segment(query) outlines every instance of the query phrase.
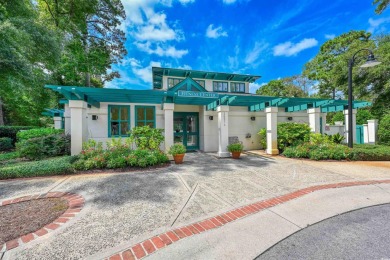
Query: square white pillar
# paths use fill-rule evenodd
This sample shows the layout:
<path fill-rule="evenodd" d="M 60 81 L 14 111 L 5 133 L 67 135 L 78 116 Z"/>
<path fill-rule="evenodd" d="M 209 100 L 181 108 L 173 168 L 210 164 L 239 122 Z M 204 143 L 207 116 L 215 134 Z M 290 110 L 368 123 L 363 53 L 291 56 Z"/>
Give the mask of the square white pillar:
<path fill-rule="evenodd" d="M 277 125 L 278 107 L 267 107 L 265 110 L 267 122 L 266 128 L 267 130 L 267 149 L 266 151 L 268 154 L 275 155 L 279 154 L 277 139 Z"/>
<path fill-rule="evenodd" d="M 163 107 L 164 113 L 164 139 L 165 151 L 168 151 L 170 147 L 174 144 L 174 137 L 173 122 L 174 118 L 173 114 L 174 108 L 174 104 L 172 103 L 164 103 Z"/>
<path fill-rule="evenodd" d="M 71 134 L 71 118 L 69 104 L 65 104 L 64 107 L 64 126 L 65 134 Z"/>
<path fill-rule="evenodd" d="M 372 119 L 374 120 L 367 120 L 368 130 L 368 143 L 372 144 L 376 144 L 378 140 L 377 136 L 378 126 L 378 120 L 376 119 Z"/>
<path fill-rule="evenodd" d="M 87 111 L 87 103 L 83 101 L 79 100 L 69 100 L 69 105 L 71 118 L 71 132 L 70 130 L 71 138 L 71 155 L 75 155 L 79 154 L 82 150 L 82 144 L 88 140 L 88 131 L 87 114 L 86 109 Z"/>
<path fill-rule="evenodd" d="M 357 111 L 358 110 L 354 109 L 352 111 L 352 123 L 353 127 L 352 131 L 353 137 L 353 142 L 356 143 L 356 115 Z M 349 131 L 348 127 L 349 125 L 348 114 L 348 110 L 344 110 L 345 120 L 345 139 L 347 143 L 348 141 L 348 135 Z"/>
<path fill-rule="evenodd" d="M 221 157 L 230 157 L 230 152 L 226 149 L 229 144 L 228 127 L 229 129 L 228 118 L 229 106 L 220 106 L 217 108 L 218 118 L 218 145 L 218 156 Z"/>
<path fill-rule="evenodd" d="M 57 129 L 61 129 L 62 127 L 62 117 L 53 117 L 54 123 L 54 128 Z"/>
<path fill-rule="evenodd" d="M 309 115 L 309 123 L 311 130 L 311 132 L 316 133 L 321 133 L 321 126 L 320 119 L 322 115 L 321 112 L 321 108 L 311 108 L 307 110 L 307 112 Z M 326 117 L 325 120 L 326 122 Z M 323 124 L 324 126 L 324 121 Z"/>
<path fill-rule="evenodd" d="M 363 128 L 364 144 L 365 144 L 369 143 L 368 128 L 368 124 L 363 124 Z"/>

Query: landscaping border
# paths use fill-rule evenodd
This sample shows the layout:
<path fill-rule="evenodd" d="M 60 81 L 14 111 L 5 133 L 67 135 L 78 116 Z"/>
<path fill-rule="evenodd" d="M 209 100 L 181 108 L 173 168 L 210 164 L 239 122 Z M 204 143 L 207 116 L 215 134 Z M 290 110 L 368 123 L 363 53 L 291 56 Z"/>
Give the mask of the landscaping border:
<path fill-rule="evenodd" d="M 197 222 L 181 227 L 173 229 L 140 242 L 116 253 L 105 259 L 114 260 L 130 260 L 141 259 L 165 247 L 182 239 L 210 230 L 218 228 L 228 223 L 245 217 L 286 202 L 316 191 L 335 188 L 342 188 L 346 187 L 390 183 L 390 180 L 372 180 L 368 181 L 360 181 L 318 185 L 298 190 L 294 192 L 261 201 L 236 208 L 222 214 Z"/>
<path fill-rule="evenodd" d="M 6 242 L 0 245 L 0 253 L 3 253 L 19 246 L 27 243 L 33 240 L 57 229 L 77 215 L 81 211 L 84 206 L 85 199 L 80 195 L 74 193 L 64 192 L 48 192 L 48 193 L 33 195 L 25 196 L 13 199 L 7 199 L 0 202 L 0 207 L 16 203 L 27 201 L 40 199 L 47 198 L 61 198 L 66 200 L 68 205 L 68 209 L 60 216 L 52 222 L 46 225 L 40 229 L 12 240 Z"/>

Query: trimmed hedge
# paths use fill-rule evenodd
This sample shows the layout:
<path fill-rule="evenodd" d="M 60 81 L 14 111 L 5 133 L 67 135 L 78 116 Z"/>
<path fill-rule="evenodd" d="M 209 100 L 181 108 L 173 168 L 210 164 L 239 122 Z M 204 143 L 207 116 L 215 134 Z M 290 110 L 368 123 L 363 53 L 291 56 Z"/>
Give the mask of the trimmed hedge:
<path fill-rule="evenodd" d="M 16 143 L 17 139 L 17 133 L 22 130 L 27 130 L 35 128 L 32 126 L 0 126 L 0 137 L 7 137 L 12 139 L 12 143 L 13 145 Z"/>
<path fill-rule="evenodd" d="M 373 145 L 363 144 L 361 145 L 354 145 L 354 147 L 352 151 L 351 158 L 352 160 L 371 161 L 390 161 L 390 146 L 380 145 Z"/>
<path fill-rule="evenodd" d="M 13 144 L 12 143 L 12 139 L 8 137 L 1 137 L 0 140 L 0 152 L 7 151 L 8 151 L 14 148 Z"/>
<path fill-rule="evenodd" d="M 13 159 L 19 158 L 19 153 L 17 152 L 10 152 L 6 153 L 0 153 L 0 162 L 1 162 Z"/>
<path fill-rule="evenodd" d="M 390 145 L 390 114 L 387 114 L 380 120 L 378 130 L 378 135 L 379 143 L 381 144 Z"/>
<path fill-rule="evenodd" d="M 74 162 L 75 158 L 71 156 L 66 156 L 62 157 L 52 158 L 48 159 L 39 161 L 25 162 L 15 163 L 17 164 L 5 165 L 4 167 L 0 167 L 0 179 L 4 179 L 25 177 L 48 176 L 66 174 L 75 172 L 72 163 Z"/>
<path fill-rule="evenodd" d="M 25 131 L 21 131 L 17 133 L 17 140 L 20 141 L 31 139 L 33 138 L 46 136 L 56 134 L 60 134 L 64 133 L 64 130 L 63 129 L 45 128 L 37 128 L 28 130 Z"/>
<path fill-rule="evenodd" d="M 21 142 L 16 143 L 16 148 L 19 153 L 21 157 L 24 157 L 31 160 L 36 160 L 44 158 L 70 154 L 70 146 L 71 140 L 69 135 L 61 134 L 53 134 L 51 135 L 43 136 L 20 141 Z"/>

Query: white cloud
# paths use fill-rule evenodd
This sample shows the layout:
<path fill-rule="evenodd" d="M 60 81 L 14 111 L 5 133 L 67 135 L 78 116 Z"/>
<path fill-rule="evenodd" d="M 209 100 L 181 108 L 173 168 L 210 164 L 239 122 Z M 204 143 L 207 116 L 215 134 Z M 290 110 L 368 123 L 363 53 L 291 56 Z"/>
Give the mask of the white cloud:
<path fill-rule="evenodd" d="M 188 50 L 183 49 L 183 50 L 178 49 L 174 46 L 158 43 L 144 42 L 146 43 L 135 42 L 135 44 L 138 48 L 140 50 L 145 52 L 149 54 L 155 54 L 161 57 L 165 57 L 180 58 L 188 53 Z"/>
<path fill-rule="evenodd" d="M 258 60 L 259 57 L 262 52 L 266 49 L 267 49 L 268 45 L 268 44 L 260 42 L 255 42 L 255 44 L 253 48 L 247 54 L 245 58 L 245 62 L 246 64 L 250 64 Z"/>
<path fill-rule="evenodd" d="M 223 3 L 226 4 L 232 4 L 236 2 L 238 0 L 223 0 Z"/>
<path fill-rule="evenodd" d="M 306 49 L 314 47 L 318 45 L 318 41 L 316 39 L 312 38 L 306 38 L 295 44 L 289 41 L 284 43 L 279 44 L 274 47 L 273 52 L 274 56 L 284 56 L 288 57 L 297 55 L 300 52 Z"/>
<path fill-rule="evenodd" d="M 267 84 L 268 83 L 250 83 L 249 86 L 249 93 L 254 93 L 252 94 L 256 93 L 256 90 L 263 86 Z"/>
<path fill-rule="evenodd" d="M 387 18 L 383 18 L 375 19 L 369 18 L 368 22 L 370 26 L 368 29 L 369 32 L 374 33 L 379 31 L 383 31 L 387 29 L 383 26 L 382 25 L 390 22 L 390 17 L 385 17 Z"/>
<path fill-rule="evenodd" d="M 221 26 L 214 28 L 213 28 L 214 26 L 215 25 L 211 24 L 207 27 L 206 33 L 206 37 L 210 38 L 214 38 L 215 39 L 221 37 L 227 37 L 228 35 L 228 33 L 227 32 L 223 30 L 222 26 Z"/>
<path fill-rule="evenodd" d="M 179 0 L 180 3 L 184 5 L 191 3 L 194 3 L 196 1 L 194 0 Z"/>
<path fill-rule="evenodd" d="M 186 65 L 180 66 L 179 65 L 178 69 L 190 70 L 193 68 L 189 65 L 185 64 Z"/>
<path fill-rule="evenodd" d="M 325 34 L 324 38 L 325 36 L 325 38 L 330 40 L 335 38 L 337 36 L 334 34 Z"/>
<path fill-rule="evenodd" d="M 148 66 L 144 67 L 140 66 L 140 62 L 136 60 L 137 65 L 136 66 L 132 66 L 132 70 L 134 74 L 145 82 L 148 83 L 152 83 L 152 67 L 161 67 L 161 62 L 156 62 L 152 61 Z"/>

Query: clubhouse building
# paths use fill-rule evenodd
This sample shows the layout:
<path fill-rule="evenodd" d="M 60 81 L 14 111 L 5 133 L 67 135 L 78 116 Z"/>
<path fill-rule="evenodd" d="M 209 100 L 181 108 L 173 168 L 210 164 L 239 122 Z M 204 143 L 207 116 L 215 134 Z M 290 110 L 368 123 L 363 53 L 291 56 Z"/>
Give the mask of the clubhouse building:
<path fill-rule="evenodd" d="M 162 149 L 168 149 L 173 143 L 182 143 L 190 150 L 200 150 L 206 152 L 216 152 L 219 157 L 228 157 L 227 145 L 232 142 L 241 141 L 245 150 L 261 149 L 258 133 L 261 128 L 267 128 L 267 154 L 278 154 L 276 129 L 279 122 L 297 122 L 309 124 L 313 132 L 324 133 L 329 130 L 326 126 L 326 112 L 343 111 L 347 123 L 347 100 L 275 97 L 255 95 L 249 93 L 249 84 L 255 82 L 261 76 L 154 67 L 152 67 L 153 81 L 151 90 L 112 89 L 106 88 L 91 88 L 71 86 L 59 86 L 47 85 L 46 87 L 63 95 L 64 110 L 49 110 L 44 113 L 53 115 L 56 128 L 64 127 L 66 133 L 71 134 L 71 151 L 73 155 L 81 152 L 83 142 L 92 139 L 104 143 L 112 138 L 126 137 L 129 130 L 134 127 L 148 125 L 152 127 L 164 129 L 165 140 Z M 354 101 L 353 106 L 353 131 L 356 138 L 356 109 L 369 106 L 370 102 Z M 343 126 L 343 133 L 348 134 L 348 130 Z"/>

